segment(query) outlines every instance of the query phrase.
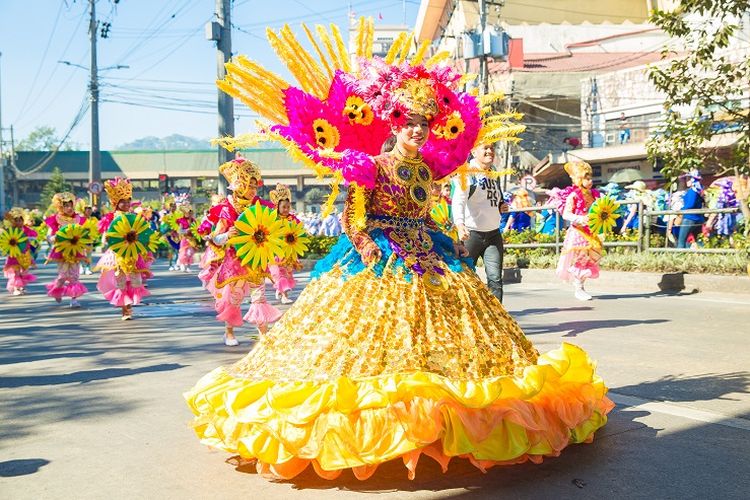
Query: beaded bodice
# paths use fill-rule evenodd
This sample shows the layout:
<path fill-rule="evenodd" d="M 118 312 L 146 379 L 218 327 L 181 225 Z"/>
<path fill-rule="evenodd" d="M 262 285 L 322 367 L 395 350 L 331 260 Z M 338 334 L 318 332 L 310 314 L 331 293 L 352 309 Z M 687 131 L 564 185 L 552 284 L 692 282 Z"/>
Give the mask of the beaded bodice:
<path fill-rule="evenodd" d="M 422 161 L 421 157 L 412 159 L 402 157 L 396 154 L 389 154 L 376 157 L 378 172 L 376 187 L 372 192 L 368 209 L 368 214 L 380 216 L 387 216 L 414 219 L 422 219 L 429 216 L 431 183 L 433 178 L 430 168 Z"/>

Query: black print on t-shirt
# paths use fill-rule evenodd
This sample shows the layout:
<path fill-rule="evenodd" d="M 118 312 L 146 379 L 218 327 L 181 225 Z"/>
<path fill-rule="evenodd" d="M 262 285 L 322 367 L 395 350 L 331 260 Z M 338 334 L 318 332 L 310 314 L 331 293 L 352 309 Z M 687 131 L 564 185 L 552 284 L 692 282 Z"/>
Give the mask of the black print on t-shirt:
<path fill-rule="evenodd" d="M 482 190 L 485 192 L 487 199 L 492 207 L 497 207 L 499 203 L 499 192 L 495 188 L 493 180 L 487 178 L 483 178 L 479 180 L 479 184 Z"/>

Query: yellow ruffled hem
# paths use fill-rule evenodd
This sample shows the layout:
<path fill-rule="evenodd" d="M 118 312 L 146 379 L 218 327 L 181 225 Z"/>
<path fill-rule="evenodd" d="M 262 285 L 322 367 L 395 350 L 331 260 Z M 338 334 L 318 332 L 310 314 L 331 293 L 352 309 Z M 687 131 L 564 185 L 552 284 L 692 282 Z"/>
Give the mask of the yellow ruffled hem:
<path fill-rule="evenodd" d="M 184 396 L 196 416 L 193 426 L 204 444 L 257 461 L 258 470 L 289 479 L 311 464 L 321 477 L 333 479 L 345 469 L 351 469 L 360 480 L 369 477 L 380 463 L 402 457 L 412 479 L 418 458 L 423 453 L 439 461 L 444 469 L 452 456 L 466 457 L 483 470 L 494 465 L 517 463 L 529 460 L 539 462 L 545 456 L 557 456 L 567 444 L 591 441 L 595 431 L 604 425 L 614 404 L 606 397 L 607 389 L 586 353 L 576 346 L 565 343 L 558 349 L 541 356 L 537 365 L 528 366 L 521 377 L 505 376 L 480 380 L 453 380 L 427 372 L 400 373 L 357 379 L 343 377 L 330 381 L 278 381 L 235 378 L 220 367 L 205 376 Z"/>

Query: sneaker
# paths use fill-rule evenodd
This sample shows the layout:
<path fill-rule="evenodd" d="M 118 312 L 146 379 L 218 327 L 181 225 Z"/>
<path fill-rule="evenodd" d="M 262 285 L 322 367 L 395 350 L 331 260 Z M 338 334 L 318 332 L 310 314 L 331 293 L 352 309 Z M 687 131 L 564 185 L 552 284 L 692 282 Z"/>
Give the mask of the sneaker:
<path fill-rule="evenodd" d="M 228 338 L 226 334 L 224 334 L 223 338 L 225 346 L 237 346 L 239 345 L 239 341 L 236 337 Z"/>
<path fill-rule="evenodd" d="M 133 319 L 132 314 L 133 313 L 126 313 L 128 314 L 123 314 L 121 318 L 122 321 L 126 321 L 131 320 Z"/>
<path fill-rule="evenodd" d="M 81 307 L 80 303 L 78 302 L 76 298 L 72 298 L 70 302 L 70 308 L 72 309 L 76 309 Z"/>
<path fill-rule="evenodd" d="M 290 304 L 294 302 L 294 300 L 289 298 L 286 296 L 282 296 L 281 299 L 281 304 Z"/>
<path fill-rule="evenodd" d="M 190 267 L 185 267 L 184 272 L 187 273 L 191 273 L 192 271 Z"/>
<path fill-rule="evenodd" d="M 86 268 L 85 273 L 85 275 L 90 275 L 92 274 L 92 270 L 90 268 Z"/>
<path fill-rule="evenodd" d="M 277 289 L 275 292 L 275 299 L 278 300 L 280 299 L 280 293 Z"/>
<path fill-rule="evenodd" d="M 175 271 L 175 267 L 173 266 L 171 266 L 167 269 L 170 271 Z"/>
<path fill-rule="evenodd" d="M 575 291 L 574 295 L 577 300 L 583 301 L 587 301 L 592 300 L 592 296 L 586 292 L 583 288 L 577 288 Z"/>
<path fill-rule="evenodd" d="M 23 294 L 23 292 L 21 289 L 17 288 L 15 288 L 12 293 L 13 296 L 19 296 Z"/>

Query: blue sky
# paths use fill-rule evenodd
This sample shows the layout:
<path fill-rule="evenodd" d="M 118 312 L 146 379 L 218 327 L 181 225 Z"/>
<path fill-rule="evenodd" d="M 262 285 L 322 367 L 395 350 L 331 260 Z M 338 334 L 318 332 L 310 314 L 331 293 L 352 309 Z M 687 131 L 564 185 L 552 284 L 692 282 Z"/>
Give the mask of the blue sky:
<path fill-rule="evenodd" d="M 129 68 L 101 72 L 100 124 L 102 149 L 108 149 L 143 136 L 165 136 L 175 133 L 201 138 L 211 138 L 217 135 L 215 75 L 216 71 L 216 44 L 205 39 L 204 24 L 213 18 L 215 0 L 120 0 L 116 6 L 113 0 L 97 0 L 97 16 L 100 22 L 111 22 L 109 37 L 98 41 L 99 68 L 127 64 Z M 90 115 L 79 113 L 85 104 L 88 70 L 58 63 L 62 60 L 88 67 L 89 55 L 87 0 L 0 0 L 0 62 L 2 98 L 2 124 L 5 129 L 13 124 L 16 140 L 24 137 L 37 125 L 51 125 L 63 136 L 78 116 L 80 122 L 71 132 L 70 139 L 88 150 Z M 280 28 L 286 21 L 299 33 L 299 24 L 336 24 L 346 32 L 349 3 L 356 15 L 372 16 L 381 24 L 402 24 L 404 19 L 404 3 L 400 0 L 318 0 L 314 1 L 292 0 L 233 0 L 233 53 L 243 53 L 282 74 L 287 75 L 265 39 L 265 26 Z M 250 129 L 249 109 L 237 105 L 241 117 L 236 124 L 237 133 Z M 418 0 L 406 0 L 406 24 L 413 26 L 419 6 Z"/>

